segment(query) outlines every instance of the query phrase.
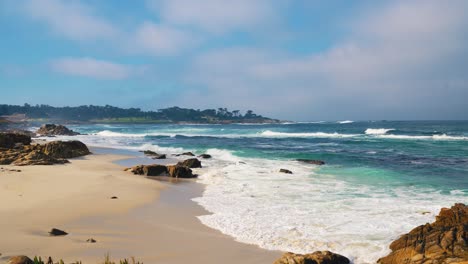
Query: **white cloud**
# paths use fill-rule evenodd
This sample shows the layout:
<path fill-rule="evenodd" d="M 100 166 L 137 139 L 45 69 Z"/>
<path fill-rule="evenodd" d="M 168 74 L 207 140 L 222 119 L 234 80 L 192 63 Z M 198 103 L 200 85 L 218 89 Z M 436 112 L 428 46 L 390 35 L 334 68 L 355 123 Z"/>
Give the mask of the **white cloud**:
<path fill-rule="evenodd" d="M 92 8 L 77 1 L 53 0 L 26 0 L 24 3 L 24 9 L 29 17 L 35 20 L 45 23 L 53 29 L 53 31 L 70 39 L 82 41 L 87 40 L 103 39 L 115 36 L 118 34 L 118 30 L 109 22 L 102 18 L 94 14 Z"/>
<path fill-rule="evenodd" d="M 163 21 L 170 24 L 201 28 L 201 29 L 216 33 L 223 33 L 228 31 L 240 29 L 245 30 L 249 30 L 254 27 L 270 22 L 275 19 L 275 11 L 273 5 L 273 1 L 265 0 L 238 0 L 234 1 L 228 0 L 199 0 L 195 1 L 189 0 L 149 0 L 148 3 L 151 9 L 158 13 Z M 282 1 L 275 1 L 277 5 Z"/>
<path fill-rule="evenodd" d="M 147 53 L 158 56 L 165 55 L 176 55 L 199 42 L 198 38 L 190 33 L 167 26 L 146 21 L 141 26 L 137 28 L 132 47 L 135 50 L 139 52 Z"/>
<path fill-rule="evenodd" d="M 134 74 L 138 72 L 138 70 L 130 66 L 110 62 L 101 60 L 97 60 L 93 58 L 86 57 L 84 58 L 62 58 L 51 61 L 50 65 L 54 71 L 68 75 L 86 77 L 99 79 L 118 80 L 127 78 Z"/>
<path fill-rule="evenodd" d="M 468 9 L 468 1 L 427 1 L 405 1 L 393 2 L 381 9 L 360 17 L 350 23 L 349 37 L 326 51 L 306 56 L 281 56 L 276 53 L 258 49 L 254 50 L 223 50 L 202 55 L 195 61 L 192 70 L 188 75 L 188 81 L 193 85 L 203 85 L 209 88 L 210 93 L 198 94 L 198 98 L 192 100 L 204 103 L 216 102 L 237 103 L 285 118 L 293 114 L 303 119 L 325 118 L 340 119 L 356 116 L 373 119 L 378 118 L 392 119 L 397 118 L 411 119 L 424 118 L 462 118 L 461 113 L 468 111 L 468 106 L 465 101 L 468 96 L 468 90 L 461 85 L 468 82 L 466 71 L 468 67 L 468 50 L 466 46 L 468 33 L 468 19 L 463 11 Z M 454 107 L 446 107 L 449 103 Z"/>

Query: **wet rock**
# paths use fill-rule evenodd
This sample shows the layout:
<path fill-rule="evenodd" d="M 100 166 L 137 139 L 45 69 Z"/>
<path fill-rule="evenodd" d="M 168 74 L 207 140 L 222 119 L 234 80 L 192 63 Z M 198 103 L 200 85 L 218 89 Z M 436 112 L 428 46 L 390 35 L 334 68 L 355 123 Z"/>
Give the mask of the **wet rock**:
<path fill-rule="evenodd" d="M 49 235 L 52 236 L 63 236 L 68 235 L 68 233 L 62 230 L 54 228 L 52 228 L 50 232 L 49 230 Z"/>
<path fill-rule="evenodd" d="M 90 238 L 86 240 L 86 242 L 91 243 L 95 243 L 98 241 L 94 240 L 96 239 Z"/>
<path fill-rule="evenodd" d="M 79 135 L 79 133 L 73 131 L 62 125 L 48 124 L 43 124 L 36 132 L 37 134 L 43 136 L 51 136 L 62 135 L 66 135 L 70 136 Z"/>
<path fill-rule="evenodd" d="M 9 132 L 3 133 L 4 132 L 0 133 L 0 148 L 4 148 L 8 149 L 16 147 L 18 147 L 31 144 L 31 136 L 20 133 L 15 133 Z"/>
<path fill-rule="evenodd" d="M 309 164 L 318 165 L 324 165 L 325 163 L 325 162 L 320 160 L 306 159 L 296 159 L 296 161 L 297 161 Z"/>
<path fill-rule="evenodd" d="M 144 154 L 148 156 L 150 156 L 154 159 L 166 159 L 166 154 L 159 154 L 153 151 L 149 150 L 146 150 L 142 152 L 144 153 Z"/>
<path fill-rule="evenodd" d="M 134 174 L 139 175 L 143 175 L 144 173 L 143 169 L 145 165 L 136 165 L 138 166 L 129 167 L 131 168 L 126 168 L 125 171 L 129 171 L 133 173 Z"/>
<path fill-rule="evenodd" d="M 171 165 L 167 166 L 167 169 L 170 177 L 179 178 L 193 178 L 197 176 L 193 174 L 191 169 L 187 167 L 178 165 Z"/>
<path fill-rule="evenodd" d="M 317 251 L 310 254 L 306 254 L 302 255 L 302 254 L 287 253 L 283 254 L 281 258 L 275 261 L 274 264 L 346 264 L 350 263 L 349 259 L 341 255 L 328 251 Z"/>
<path fill-rule="evenodd" d="M 8 264 L 34 264 L 33 259 L 32 261 L 29 257 L 22 255 L 20 256 L 14 256 L 9 259 L 7 263 Z"/>
<path fill-rule="evenodd" d="M 204 159 L 208 159 L 212 158 L 212 156 L 208 154 L 202 154 L 197 157 L 199 157 Z"/>
<path fill-rule="evenodd" d="M 184 166 L 190 168 L 201 168 L 202 166 L 200 161 L 196 158 L 191 158 L 177 163 L 177 165 L 182 166 Z"/>
<path fill-rule="evenodd" d="M 118 199 L 118 197 L 117 196 L 113 196 L 109 199 Z"/>
<path fill-rule="evenodd" d="M 148 176 L 166 176 L 168 172 L 167 167 L 163 165 L 153 164 L 155 165 L 147 165 L 143 166 L 143 175 Z"/>
<path fill-rule="evenodd" d="M 90 154 L 89 150 L 85 144 L 79 141 L 73 140 L 75 141 L 55 141 L 47 143 L 43 145 L 39 145 L 43 152 L 48 155 L 54 158 L 61 159 L 75 158 L 77 157 L 84 156 Z"/>
<path fill-rule="evenodd" d="M 415 264 L 434 264 L 438 263 L 445 264 L 468 264 L 468 206 L 459 203 L 449 208 L 442 208 L 434 223 L 419 226 L 399 238 L 390 244 L 391 253 L 377 261 L 380 264 L 392 264 L 396 263 Z"/>
<path fill-rule="evenodd" d="M 288 174 L 292 174 L 292 171 L 285 169 L 280 169 L 279 172 Z"/>
<path fill-rule="evenodd" d="M 177 154 L 176 156 L 196 156 L 191 152 L 185 152 L 181 154 Z"/>

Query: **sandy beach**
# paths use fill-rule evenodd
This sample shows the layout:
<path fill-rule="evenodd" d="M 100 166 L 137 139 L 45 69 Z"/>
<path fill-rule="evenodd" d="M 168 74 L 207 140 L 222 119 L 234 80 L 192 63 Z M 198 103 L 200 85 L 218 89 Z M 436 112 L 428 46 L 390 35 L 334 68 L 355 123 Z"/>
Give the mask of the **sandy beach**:
<path fill-rule="evenodd" d="M 272 263 L 282 253 L 260 249 L 256 246 L 239 243 L 224 235 L 201 224 L 196 216 L 208 213 L 189 199 L 202 194 L 203 186 L 194 182 L 186 181 L 175 183 L 163 182 L 133 175 L 122 171 L 123 167 L 112 162 L 130 157 L 110 154 L 93 154 L 82 158 L 72 159 L 70 164 L 49 166 L 28 166 L 22 167 L 4 166 L 0 174 L 0 231 L 4 238 L 0 242 L 0 252 L 3 261 L 14 255 L 22 255 L 61 258 L 67 262 L 81 260 L 85 263 L 100 263 L 108 252 L 113 259 L 135 256 L 139 260 L 145 263 L 236 263 Z M 47 232 L 53 227 L 64 230 L 70 234 L 62 237 L 50 237 Z M 86 243 L 88 238 L 94 238 L 98 243 Z M 110 199 L 115 195 L 119 199 Z M 22 172 L 11 171 L 18 169 Z"/>

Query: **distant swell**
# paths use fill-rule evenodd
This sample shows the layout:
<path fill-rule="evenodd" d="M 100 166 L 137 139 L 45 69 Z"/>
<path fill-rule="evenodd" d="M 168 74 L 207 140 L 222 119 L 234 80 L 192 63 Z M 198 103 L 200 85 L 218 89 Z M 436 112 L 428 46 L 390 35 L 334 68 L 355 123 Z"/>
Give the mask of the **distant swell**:
<path fill-rule="evenodd" d="M 289 138 L 287 137 L 294 138 L 292 137 L 305 138 L 342 138 L 355 137 L 359 135 L 355 134 L 349 134 L 329 133 L 320 132 L 302 133 L 296 133 L 276 132 L 268 130 L 267 130 L 259 134 L 262 136 L 267 137 L 268 137 Z"/>
<path fill-rule="evenodd" d="M 336 123 L 342 124 L 346 124 L 353 123 L 355 122 L 350 120 L 347 120 L 343 121 L 339 121 Z"/>

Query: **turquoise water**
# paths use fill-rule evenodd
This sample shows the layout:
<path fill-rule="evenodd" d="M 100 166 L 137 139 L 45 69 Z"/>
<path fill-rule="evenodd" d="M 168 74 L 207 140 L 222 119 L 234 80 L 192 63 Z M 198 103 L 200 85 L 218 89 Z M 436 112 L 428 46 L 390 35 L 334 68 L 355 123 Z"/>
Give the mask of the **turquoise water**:
<path fill-rule="evenodd" d="M 344 254 L 357 263 L 375 263 L 376 259 L 388 253 L 388 246 L 393 239 L 419 225 L 432 221 L 440 209 L 456 202 L 468 202 L 468 121 L 424 121 L 410 122 L 381 121 L 377 122 L 323 122 L 294 124 L 256 125 L 237 124 L 223 125 L 83 125 L 71 127 L 77 132 L 89 134 L 77 137 L 90 145 L 124 148 L 135 151 L 149 149 L 168 154 L 174 154 L 186 151 L 213 154 L 213 160 L 203 160 L 204 168 L 198 171 L 200 182 L 207 184 L 203 196 L 194 200 L 213 214 L 199 217 L 203 223 L 219 230 L 243 242 L 255 244 L 265 248 L 303 252 L 327 249 Z M 323 166 L 308 165 L 293 161 L 299 158 L 319 159 L 327 163 Z M 279 168 L 287 168 L 294 172 L 290 175 L 278 173 Z"/>

